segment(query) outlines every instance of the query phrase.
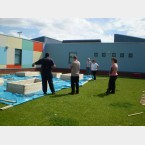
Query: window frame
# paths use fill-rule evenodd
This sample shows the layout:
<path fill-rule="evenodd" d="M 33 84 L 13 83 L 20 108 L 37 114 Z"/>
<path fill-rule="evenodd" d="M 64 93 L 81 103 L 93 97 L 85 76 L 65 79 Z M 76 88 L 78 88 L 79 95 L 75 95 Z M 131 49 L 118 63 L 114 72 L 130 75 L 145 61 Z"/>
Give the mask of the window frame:
<path fill-rule="evenodd" d="M 128 53 L 128 58 L 133 58 L 133 53 Z M 131 56 L 130 57 L 130 55 L 131 55 Z"/>
<path fill-rule="evenodd" d="M 17 65 L 21 65 L 22 63 L 22 50 L 20 49 L 15 48 L 15 60 L 14 64 Z M 16 58 L 17 56 L 21 57 L 19 59 L 19 63 L 16 63 Z M 16 52 L 18 49 L 20 53 L 16 53 Z"/>
<path fill-rule="evenodd" d="M 106 57 L 106 53 L 104 51 L 102 54 L 102 58 L 103 57 Z M 105 56 L 103 56 L 103 55 L 104 55 Z"/>
<path fill-rule="evenodd" d="M 113 57 L 116 57 L 116 54 L 117 53 L 112 53 L 112 58 Z M 113 56 L 114 54 L 115 54 L 115 56 Z"/>
<path fill-rule="evenodd" d="M 120 53 L 120 58 L 124 58 L 125 56 L 125 54 L 123 53 Z M 121 55 L 123 54 L 123 56 Z"/>
<path fill-rule="evenodd" d="M 95 52 L 94 55 L 95 58 L 98 57 L 99 53 L 97 52 Z M 96 56 L 96 54 L 97 54 L 97 55 Z"/>

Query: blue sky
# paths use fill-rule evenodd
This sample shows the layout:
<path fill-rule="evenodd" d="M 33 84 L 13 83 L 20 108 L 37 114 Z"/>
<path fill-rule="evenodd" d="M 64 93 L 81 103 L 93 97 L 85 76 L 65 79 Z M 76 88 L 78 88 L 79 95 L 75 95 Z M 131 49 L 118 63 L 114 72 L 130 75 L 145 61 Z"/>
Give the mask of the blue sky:
<path fill-rule="evenodd" d="M 18 36 L 18 31 L 22 31 L 21 37 L 23 38 L 30 39 L 35 38 L 41 36 L 45 36 L 53 38 L 60 40 L 69 39 L 101 39 L 103 43 L 104 42 L 113 42 L 114 38 L 114 34 L 121 34 L 145 38 L 145 19 L 141 18 L 65 18 L 61 19 L 55 18 L 27 18 L 29 19 L 23 18 L 0 18 L 0 33 L 14 36 Z"/>

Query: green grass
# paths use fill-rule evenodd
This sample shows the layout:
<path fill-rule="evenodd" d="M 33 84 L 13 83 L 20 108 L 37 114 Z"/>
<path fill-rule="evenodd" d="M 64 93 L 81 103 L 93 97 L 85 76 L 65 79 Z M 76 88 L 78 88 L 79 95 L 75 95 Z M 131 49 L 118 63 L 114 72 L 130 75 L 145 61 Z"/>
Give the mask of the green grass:
<path fill-rule="evenodd" d="M 118 78 L 117 83 L 117 89 L 115 95 L 111 95 L 105 96 L 104 93 L 106 90 L 108 82 L 108 77 L 98 77 L 97 81 L 91 81 L 80 88 L 80 95 L 68 95 L 71 89 L 66 89 L 59 91 L 56 95 L 52 95 L 44 96 L 38 99 L 28 102 L 0 112 L 0 125 L 3 126 L 144 126 L 145 124 L 145 106 L 143 106 L 139 103 L 142 95 L 142 91 L 145 90 L 145 80 L 138 79 L 122 78 Z M 128 117 L 128 114 L 137 113 L 137 112 L 144 112 L 143 114 Z M 5 106 L 2 104 L 0 104 L 0 107 Z"/>

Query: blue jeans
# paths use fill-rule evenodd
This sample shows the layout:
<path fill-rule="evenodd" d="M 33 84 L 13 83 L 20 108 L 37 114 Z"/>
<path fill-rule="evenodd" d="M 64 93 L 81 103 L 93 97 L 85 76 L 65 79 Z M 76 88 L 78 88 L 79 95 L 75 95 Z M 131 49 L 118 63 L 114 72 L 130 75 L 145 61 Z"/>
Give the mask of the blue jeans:
<path fill-rule="evenodd" d="M 91 75 L 91 68 L 90 67 L 86 67 L 86 73 L 87 75 Z"/>

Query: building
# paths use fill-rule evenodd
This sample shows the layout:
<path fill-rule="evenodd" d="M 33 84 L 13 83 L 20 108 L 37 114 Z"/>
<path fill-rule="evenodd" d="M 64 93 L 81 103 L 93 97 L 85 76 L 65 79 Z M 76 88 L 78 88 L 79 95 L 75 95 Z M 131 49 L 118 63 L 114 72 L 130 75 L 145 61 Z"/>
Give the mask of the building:
<path fill-rule="evenodd" d="M 44 43 L 36 41 L 30 40 L 28 40 L 11 36 L 4 35 L 0 34 L 0 73 L 12 73 L 19 70 L 31 70 L 32 67 L 32 63 L 41 58 L 42 56 L 42 52 L 44 47 Z"/>
<path fill-rule="evenodd" d="M 145 68 L 142 64 L 145 60 L 145 39 L 123 35 L 115 34 L 113 43 L 102 43 L 100 39 L 88 40 L 66 40 L 60 41 L 50 38 L 44 36 L 42 37 L 34 38 L 33 40 L 29 40 L 18 38 L 2 35 L 0 35 L 0 54 L 4 54 L 0 59 L 0 67 L 6 70 L 12 68 L 26 69 L 31 68 L 31 63 L 42 57 L 42 53 L 46 53 L 46 52 L 50 53 L 50 54 L 57 66 L 57 69 L 54 71 L 62 71 L 69 72 L 69 66 L 71 62 L 74 55 L 77 55 L 81 64 L 81 70 L 84 72 L 86 65 L 86 61 L 88 57 L 96 60 L 99 65 L 99 74 L 107 74 L 110 69 L 111 57 L 115 57 L 118 59 L 119 69 L 119 73 L 122 75 L 126 75 L 135 73 L 139 73 L 145 76 Z M 18 60 L 17 53 L 21 53 L 17 49 L 21 50 L 22 56 L 21 60 L 21 64 L 16 64 Z M 7 42 L 3 40 L 7 38 Z M 8 49 L 7 47 L 8 44 Z"/>
<path fill-rule="evenodd" d="M 145 74 L 145 68 L 143 64 L 141 63 L 145 61 L 145 39 L 128 36 L 116 34 L 114 36 L 114 43 L 101 43 L 101 41 L 97 41 L 92 40 L 88 41 L 82 40 L 83 41 L 73 40 L 61 41 L 63 42 L 58 44 L 52 43 L 46 43 L 45 46 L 45 52 L 49 52 L 53 58 L 59 69 L 68 69 L 70 63 L 73 55 L 77 55 L 81 63 L 81 69 L 84 70 L 86 66 L 86 61 L 88 57 L 97 61 L 100 66 L 99 69 L 100 72 L 107 72 L 104 74 L 108 74 L 109 68 L 110 70 L 111 57 L 115 57 L 118 59 L 119 69 L 120 74 L 136 73 L 140 73 Z"/>

